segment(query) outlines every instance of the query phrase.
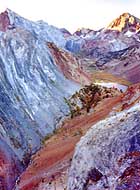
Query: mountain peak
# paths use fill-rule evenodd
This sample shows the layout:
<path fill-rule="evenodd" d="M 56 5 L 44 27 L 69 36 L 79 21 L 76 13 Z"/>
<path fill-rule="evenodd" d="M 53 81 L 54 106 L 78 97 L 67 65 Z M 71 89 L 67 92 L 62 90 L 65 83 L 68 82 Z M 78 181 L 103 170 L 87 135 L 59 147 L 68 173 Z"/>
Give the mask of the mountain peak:
<path fill-rule="evenodd" d="M 132 16 L 130 13 L 126 12 L 121 15 L 120 16 L 128 18 Z"/>
<path fill-rule="evenodd" d="M 140 29 L 140 19 L 137 18 L 129 13 L 124 13 L 117 18 L 118 19 L 113 20 L 109 26 L 106 28 L 108 29 L 121 31 L 119 32 L 128 32 L 126 31 L 134 32 L 138 32 Z"/>
<path fill-rule="evenodd" d="M 87 28 L 82 27 L 84 28 L 78 28 L 76 32 L 75 31 L 73 35 L 75 36 L 84 37 L 82 38 L 86 37 L 89 37 L 94 35 L 98 32 L 91 29 Z"/>
<path fill-rule="evenodd" d="M 15 13 L 9 9 L 7 8 L 5 11 L 0 13 L 0 31 L 1 31 L 5 32 L 6 30 L 11 28 L 13 25 L 13 16 Z"/>

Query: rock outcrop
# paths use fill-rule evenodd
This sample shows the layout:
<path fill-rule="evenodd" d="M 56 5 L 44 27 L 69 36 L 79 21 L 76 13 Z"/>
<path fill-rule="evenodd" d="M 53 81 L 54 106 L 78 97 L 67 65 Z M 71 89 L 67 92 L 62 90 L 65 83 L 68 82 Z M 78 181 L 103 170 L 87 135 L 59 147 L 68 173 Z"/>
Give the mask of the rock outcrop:
<path fill-rule="evenodd" d="M 127 33 L 128 35 L 132 33 L 140 31 L 140 19 L 139 19 L 132 15 L 128 13 L 123 13 L 123 14 L 118 17 L 118 18 L 113 21 L 112 22 L 107 28 L 107 29 L 116 30 L 120 32 Z"/>
<path fill-rule="evenodd" d="M 133 103 L 140 100 L 140 96 L 139 85 L 134 87 L 129 88 L 124 97 L 121 101 L 131 102 L 128 110 L 125 106 L 125 108 L 121 113 L 116 113 L 110 117 L 106 119 L 101 121 L 92 127 L 87 133 L 84 137 L 82 137 L 76 148 L 72 163 L 71 169 L 69 175 L 68 186 L 68 190 L 95 190 L 99 189 L 102 190 L 106 189 L 111 190 L 129 190 L 133 189 L 137 190 L 140 188 L 139 175 L 140 144 L 139 140 L 140 128 L 140 110 L 139 103 L 131 104 L 133 101 Z M 134 89 L 137 94 L 135 97 L 133 93 Z"/>

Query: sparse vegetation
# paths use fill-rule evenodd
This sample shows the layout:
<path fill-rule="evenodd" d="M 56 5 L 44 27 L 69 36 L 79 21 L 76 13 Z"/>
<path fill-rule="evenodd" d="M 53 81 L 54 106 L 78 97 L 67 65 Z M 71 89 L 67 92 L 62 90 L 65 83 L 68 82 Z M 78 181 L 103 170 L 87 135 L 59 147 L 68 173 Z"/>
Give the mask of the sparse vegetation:
<path fill-rule="evenodd" d="M 91 108 L 94 108 L 102 99 L 112 97 L 120 93 L 120 91 L 118 89 L 114 88 L 109 88 L 101 86 L 94 84 L 89 84 L 91 85 L 87 85 L 83 88 L 78 91 L 80 92 L 77 92 L 68 99 L 65 98 L 65 101 L 69 107 L 70 111 L 71 118 L 72 118 L 78 115 L 82 114 L 83 111 L 90 112 Z"/>
<path fill-rule="evenodd" d="M 55 135 L 62 131 L 62 128 L 58 128 L 54 129 L 52 133 L 47 134 L 42 140 L 42 144 L 44 145 L 47 140 L 48 140 Z"/>
<path fill-rule="evenodd" d="M 75 131 L 73 135 L 74 136 L 82 136 L 83 134 L 83 133 L 82 129 L 78 129 L 80 130 Z"/>
<path fill-rule="evenodd" d="M 50 139 L 53 135 L 53 133 L 51 133 L 47 134 L 44 138 L 43 137 L 42 144 L 45 144 L 46 141 Z"/>

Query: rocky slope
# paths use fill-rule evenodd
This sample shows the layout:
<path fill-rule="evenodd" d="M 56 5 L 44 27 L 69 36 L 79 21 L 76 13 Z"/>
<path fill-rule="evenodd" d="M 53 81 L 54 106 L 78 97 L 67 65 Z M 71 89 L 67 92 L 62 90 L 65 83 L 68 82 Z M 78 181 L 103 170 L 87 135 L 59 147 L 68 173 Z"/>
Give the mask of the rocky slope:
<path fill-rule="evenodd" d="M 91 75 L 86 73 L 85 69 L 84 71 L 84 66 L 86 65 L 88 61 L 83 59 L 78 58 L 78 57 L 71 53 L 63 50 L 63 49 L 57 47 L 54 43 L 48 42 L 47 44 L 52 54 L 54 60 L 57 65 L 60 69 L 61 71 L 67 79 L 72 80 L 83 85 L 87 84 L 91 82 Z"/>
<path fill-rule="evenodd" d="M 21 175 L 17 184 L 15 188 L 17 190 L 27 190 L 32 189 L 41 190 L 46 188 L 47 190 L 51 189 L 52 190 L 57 189 L 64 190 L 64 187 L 66 187 L 66 184 L 68 169 L 70 166 L 73 153 L 76 144 L 89 128 L 95 123 L 101 119 L 105 118 L 109 113 L 112 109 L 121 99 L 122 94 L 116 90 L 112 89 L 112 93 L 114 93 L 114 98 L 105 98 L 105 100 L 103 96 L 103 101 L 100 100 L 100 104 L 95 107 L 95 110 L 88 113 L 86 111 L 82 114 L 76 117 L 68 118 L 62 123 L 61 128 L 58 129 L 53 136 L 47 136 L 48 140 L 46 140 L 43 148 L 32 157 L 30 164 L 26 170 Z M 106 106 L 106 102 L 109 102 L 107 109 Z M 104 91 L 104 97 L 106 94 Z"/>
<path fill-rule="evenodd" d="M 91 143 L 95 142 L 86 137 L 91 136 L 91 130 L 94 134 L 94 128 L 97 130 L 97 141 L 101 147 L 100 150 L 103 151 L 102 155 L 104 155 L 104 148 L 102 148 L 102 144 L 106 143 L 108 146 L 109 142 L 108 140 L 110 136 L 113 142 L 113 136 L 111 132 L 107 134 L 108 138 L 104 137 L 104 131 L 115 130 L 114 134 L 119 143 L 119 136 L 117 132 L 117 129 L 121 131 L 121 127 L 123 122 L 127 121 L 127 127 L 129 131 L 129 126 L 133 126 L 133 120 L 125 120 L 129 115 L 131 110 L 127 111 L 128 108 L 134 110 L 137 104 L 140 99 L 140 85 L 133 85 L 124 93 L 118 96 L 111 98 L 107 98 L 100 102 L 95 108 L 94 113 L 93 111 L 87 114 L 83 114 L 79 116 L 72 119 L 67 119 L 63 124 L 62 128 L 56 131 L 56 133 L 46 141 L 44 146 L 37 154 L 32 157 L 31 162 L 29 166 L 26 170 L 20 177 L 15 189 L 18 190 L 26 190 L 30 189 L 39 190 L 45 189 L 49 190 L 53 190 L 57 189 L 62 190 L 66 189 L 68 175 L 69 177 L 69 183 L 67 189 L 84 189 L 81 180 L 86 181 L 86 174 L 87 170 L 85 168 L 90 168 L 92 163 L 96 162 L 102 165 L 104 164 L 99 160 L 103 157 L 105 164 L 107 161 L 109 162 L 111 155 L 110 150 L 110 146 L 106 147 L 107 151 L 107 155 L 110 155 L 109 159 L 107 158 L 106 162 L 103 156 L 96 156 L 97 148 L 93 150 Z M 98 173 L 93 174 L 95 179 L 101 178 L 102 174 Z M 79 140 L 73 159 L 71 164 L 71 159 L 74 152 L 75 145 Z M 116 146 L 116 151 L 121 152 L 121 146 Z M 91 126 L 93 126 L 90 130 L 85 136 L 81 138 Z M 92 188 L 101 190 L 103 186 L 99 186 L 99 188 L 91 186 Z M 131 115 L 135 118 L 135 112 L 132 111 Z M 107 117 L 108 115 L 108 118 L 99 123 L 97 122 Z M 95 155 L 97 159 L 93 159 L 92 155 Z M 100 132 L 103 136 L 100 141 Z M 68 168 L 71 166 L 70 175 Z M 116 127 L 113 126 L 116 121 Z M 110 170 L 110 174 L 114 175 L 113 174 Z M 102 128 L 104 125 L 103 131 L 102 133 Z M 109 163 L 107 166 L 110 167 Z M 97 123 L 95 126 L 93 124 Z M 129 138 L 129 135 L 126 137 Z M 139 107 L 139 103 L 137 107 Z M 84 142 L 88 142 L 87 144 Z"/>
<path fill-rule="evenodd" d="M 10 10 L 7 10 L 0 15 L 0 128 L 1 126 L 0 135 L 0 150 L 3 150 L 3 146 L 8 147 L 3 151 L 1 151 L 1 157 L 0 164 L 1 168 L 5 168 L 4 170 L 0 170 L 0 177 L 1 185 L 5 189 L 10 190 L 15 180 L 21 171 L 28 163 L 32 154 L 40 147 L 42 139 L 49 133 L 50 133 L 55 129 L 57 124 L 60 119 L 69 113 L 69 106 L 65 103 L 64 98 L 68 97 L 81 87 L 77 82 L 76 76 L 79 76 L 79 72 L 81 72 L 81 80 L 83 77 L 84 84 L 89 81 L 82 69 L 78 68 L 73 77 L 67 77 L 66 73 L 62 72 L 59 67 L 61 59 L 56 61 L 54 54 L 57 53 L 57 49 L 51 52 L 47 42 L 53 42 L 60 47 L 64 47 L 65 40 L 60 30 L 41 21 L 39 22 L 32 22 L 25 19 Z M 59 58 L 64 57 L 62 52 L 59 53 Z M 74 59 L 74 64 L 78 64 L 79 60 Z M 67 61 L 70 59 L 71 55 L 67 54 Z M 13 169 L 14 175 L 10 176 Z"/>
<path fill-rule="evenodd" d="M 104 70 L 110 73 L 115 74 L 115 75 L 123 78 L 133 83 L 136 83 L 140 81 L 140 46 L 136 45 L 138 46 L 134 45 L 136 46 L 132 46 L 127 49 L 123 51 L 120 57 L 115 57 L 111 56 L 111 57 L 106 63 L 102 65 L 103 61 L 104 60 L 99 60 L 99 62 L 97 64 Z M 118 52 L 115 53 L 118 54 Z"/>
<path fill-rule="evenodd" d="M 68 190 L 95 190 L 99 189 L 118 190 L 131 190 L 129 189 L 137 190 L 140 188 L 139 175 L 139 161 L 140 157 L 139 136 L 140 131 L 139 126 L 140 114 L 139 103 L 137 103 L 140 99 L 140 85 L 134 87 L 130 87 L 123 97 L 122 102 L 126 99 L 126 103 L 130 104 L 129 109 L 125 110 L 110 117 L 92 126 L 91 128 L 84 137 L 82 137 L 76 148 L 76 150 L 73 159 L 68 181 Z M 131 102 L 136 103 L 132 106 Z M 136 94 L 134 97 L 134 90 Z"/>

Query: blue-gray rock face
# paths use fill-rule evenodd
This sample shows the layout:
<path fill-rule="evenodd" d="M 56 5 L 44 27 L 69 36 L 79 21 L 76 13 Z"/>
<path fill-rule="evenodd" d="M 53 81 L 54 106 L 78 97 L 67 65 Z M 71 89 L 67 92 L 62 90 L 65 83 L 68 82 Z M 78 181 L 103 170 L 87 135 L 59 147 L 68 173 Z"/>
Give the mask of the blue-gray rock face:
<path fill-rule="evenodd" d="M 47 134 L 51 132 L 55 129 L 57 123 L 64 115 L 68 114 L 69 110 L 64 100 L 64 97 L 68 97 L 80 87 L 73 82 L 66 79 L 60 71 L 55 63 L 51 54 L 47 46 L 47 41 L 52 41 L 61 46 L 65 43 L 63 36 L 59 30 L 42 22 L 34 23 L 20 17 L 8 9 L 8 13 L 11 26 L 4 32 L 0 32 L 0 124 L 1 128 L 0 133 L 0 139 L 4 141 L 14 152 L 20 160 L 25 159 L 40 147 L 40 140 Z"/>
<path fill-rule="evenodd" d="M 64 98 L 71 96 L 75 91 L 79 89 L 79 85 L 65 78 L 64 76 L 58 67 L 47 45 L 47 42 L 52 42 L 61 47 L 65 47 L 65 40 L 61 31 L 60 30 L 41 21 L 37 22 L 32 22 L 25 19 L 10 10 L 8 10 L 1 14 L 0 15 L 0 169 L 0 189 L 11 190 L 17 178 L 27 165 L 32 154 L 40 148 L 43 137 L 52 132 L 56 127 L 56 125 L 60 119 L 69 113 L 69 108 L 65 102 Z"/>
<path fill-rule="evenodd" d="M 105 120 L 101 121 L 92 127 L 87 133 L 84 137 L 82 137 L 76 148 L 71 167 L 69 175 L 68 186 L 68 190 L 124 190 L 138 190 L 140 187 L 140 180 L 139 175 L 140 161 L 140 108 L 138 103 L 134 106 L 126 111 L 121 112 Z"/>
<path fill-rule="evenodd" d="M 66 38 L 65 40 L 63 33 L 62 34 L 61 30 L 54 26 L 50 25 L 47 23 L 41 20 L 41 21 L 34 22 L 26 19 L 20 16 L 14 12 L 8 9 L 7 8 L 6 13 L 5 13 L 9 20 L 8 24 L 9 24 L 6 28 L 14 30 L 12 29 L 19 27 L 19 28 L 23 28 L 28 31 L 30 31 L 35 38 L 39 38 L 41 40 L 52 42 L 56 44 L 57 46 L 64 47 L 66 42 Z"/>

